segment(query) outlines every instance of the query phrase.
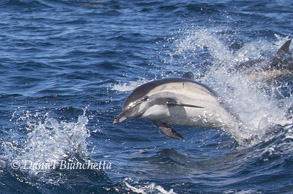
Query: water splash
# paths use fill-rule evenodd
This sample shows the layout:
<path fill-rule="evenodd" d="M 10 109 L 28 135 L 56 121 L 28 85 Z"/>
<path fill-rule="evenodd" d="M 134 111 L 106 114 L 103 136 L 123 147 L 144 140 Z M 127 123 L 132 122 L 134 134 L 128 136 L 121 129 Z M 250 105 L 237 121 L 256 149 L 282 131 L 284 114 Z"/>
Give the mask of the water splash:
<path fill-rule="evenodd" d="M 76 122 L 59 121 L 51 116 L 47 113 L 43 114 L 39 112 L 33 113 L 27 110 L 23 115 L 15 116 L 18 114 L 14 112 L 12 120 L 16 120 L 16 123 L 25 122 L 26 127 L 25 127 L 22 138 L 17 138 L 1 143 L 4 150 L 4 155 L 8 160 L 10 165 L 21 165 L 17 168 L 31 175 L 35 175 L 42 173 L 50 172 L 52 169 L 52 165 L 58 166 L 61 160 L 67 159 L 76 155 L 86 159 L 88 155 L 86 139 L 90 136 L 89 130 L 86 127 L 88 120 L 87 116 L 85 115 L 86 111 L 84 111 L 83 115 L 78 116 L 78 118 Z M 47 167 L 31 166 L 36 164 L 48 165 Z M 22 130 L 21 124 L 19 124 L 19 129 L 15 130 Z M 11 166 L 12 168 L 16 168 L 18 166 Z"/>
<path fill-rule="evenodd" d="M 144 78 L 143 78 L 141 79 L 140 79 L 136 81 L 131 81 L 128 83 L 121 83 L 113 85 L 111 90 L 122 92 L 126 92 L 134 90 L 135 88 L 143 84 L 151 81 L 152 80 L 148 80 Z"/>
<path fill-rule="evenodd" d="M 229 73 L 227 70 L 239 63 L 275 55 L 278 49 L 288 38 L 277 36 L 278 39 L 276 43 L 271 43 L 265 40 L 254 41 L 244 44 L 239 50 L 232 50 L 224 41 L 230 42 L 229 37 L 225 37 L 220 29 L 207 29 L 192 29 L 185 31 L 183 36 L 174 41 L 174 53 L 182 56 L 186 60 L 191 59 L 195 56 L 189 57 L 193 55 L 200 57 L 204 51 L 208 52 L 208 58 L 204 59 L 213 63 L 206 73 L 197 80 L 207 85 L 217 92 L 220 98 L 224 100 L 226 106 L 235 113 L 239 117 L 241 122 L 245 125 L 245 129 L 248 130 L 250 135 L 259 137 L 259 139 L 269 132 L 274 125 L 292 125 L 292 119 L 287 118 L 288 111 L 292 105 L 292 93 L 286 94 L 286 97 L 277 98 L 273 95 L 269 95 L 266 89 L 268 83 L 263 81 L 256 81 L 251 79 L 243 73 Z M 270 90 L 276 91 L 281 85 L 270 85 Z M 287 90 L 290 91 L 290 85 L 283 84 L 282 89 L 287 86 Z M 197 66 L 194 64 L 189 67 L 195 71 Z"/>
<path fill-rule="evenodd" d="M 175 54 L 183 56 L 184 59 L 188 59 L 188 56 L 192 55 L 196 55 L 200 52 L 201 54 L 204 49 L 207 49 L 213 58 L 222 61 L 224 61 L 232 59 L 233 57 L 232 53 L 229 50 L 228 46 L 223 43 L 219 38 L 220 37 L 214 36 L 215 32 L 211 29 L 200 29 L 196 31 L 190 30 L 185 31 L 183 37 L 175 40 L 174 44 L 175 44 L 176 49 L 174 50 Z"/>
<path fill-rule="evenodd" d="M 168 190 L 170 191 L 165 190 L 162 186 L 158 185 L 157 185 L 154 183 L 152 183 L 144 185 L 140 185 L 137 187 L 131 185 L 135 184 L 135 182 L 130 178 L 125 178 L 122 183 L 125 185 L 126 189 L 130 190 L 135 193 L 145 194 L 150 193 L 170 194 L 176 194 L 173 190 L 173 189 Z"/>

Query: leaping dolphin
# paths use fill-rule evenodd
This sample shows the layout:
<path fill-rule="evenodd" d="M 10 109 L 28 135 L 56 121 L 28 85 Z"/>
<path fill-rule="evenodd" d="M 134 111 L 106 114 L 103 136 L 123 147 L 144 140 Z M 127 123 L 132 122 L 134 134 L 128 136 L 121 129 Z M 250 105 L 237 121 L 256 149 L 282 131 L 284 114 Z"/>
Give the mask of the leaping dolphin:
<path fill-rule="evenodd" d="M 229 73 L 234 72 L 244 72 L 252 78 L 257 79 L 265 79 L 277 77 L 281 75 L 286 75 L 293 74 L 293 65 L 292 58 L 290 58 L 290 48 L 291 40 L 288 40 L 281 46 L 275 55 L 270 59 L 258 59 L 239 64 L 229 69 L 228 70 Z"/>
<path fill-rule="evenodd" d="M 160 129 L 162 133 L 172 138 L 179 139 L 183 139 L 183 137 L 170 126 L 172 125 L 195 126 L 218 129 L 222 130 L 236 137 L 235 132 L 239 128 L 239 124 L 235 116 L 230 113 L 223 105 L 217 96 L 216 93 L 206 86 L 193 80 L 194 75 L 190 72 L 185 74 L 184 74 L 182 78 L 168 78 L 149 82 L 138 87 L 129 95 L 124 104 L 123 108 L 123 112 L 116 117 L 113 122 L 115 124 L 128 120 L 142 118 L 149 119 Z"/>

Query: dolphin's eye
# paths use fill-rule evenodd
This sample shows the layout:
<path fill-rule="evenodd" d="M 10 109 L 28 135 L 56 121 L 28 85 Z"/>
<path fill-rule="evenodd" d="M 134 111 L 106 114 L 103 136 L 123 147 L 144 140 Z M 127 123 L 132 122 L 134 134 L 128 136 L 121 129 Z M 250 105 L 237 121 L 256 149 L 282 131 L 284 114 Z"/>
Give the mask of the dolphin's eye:
<path fill-rule="evenodd" d="M 142 99 L 142 101 L 146 101 L 150 98 L 148 96 L 144 96 Z"/>

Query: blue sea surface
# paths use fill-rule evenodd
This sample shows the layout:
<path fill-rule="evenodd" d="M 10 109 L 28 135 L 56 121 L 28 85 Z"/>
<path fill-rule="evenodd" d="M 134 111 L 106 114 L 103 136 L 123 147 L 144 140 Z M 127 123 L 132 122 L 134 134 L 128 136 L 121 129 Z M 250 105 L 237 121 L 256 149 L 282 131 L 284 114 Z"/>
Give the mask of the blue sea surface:
<path fill-rule="evenodd" d="M 263 65 L 275 56 L 282 44 L 292 38 L 293 24 L 293 4 L 292 0 L 251 1 L 213 0 L 209 1 L 141 0 L 137 1 L 101 0 L 0 0 L 0 155 L 0 193 L 167 193 L 293 193 L 293 73 L 265 80 L 253 79 L 243 72 L 227 73 L 227 70 L 247 61 L 262 59 Z M 186 71 L 194 72 L 196 81 L 203 83 L 216 92 L 229 108 L 249 130 L 244 134 L 240 131 L 235 131 L 241 138 L 248 134 L 254 137 L 252 141 L 242 142 L 221 131 L 197 127 L 173 126 L 185 140 L 172 139 L 160 133 L 150 121 L 141 119 L 128 121 L 116 125 L 112 124 L 115 117 L 121 113 L 124 100 L 137 86 L 150 81 L 170 77 L 180 77 Z M 292 64 L 293 56 L 290 52 L 287 62 Z"/>

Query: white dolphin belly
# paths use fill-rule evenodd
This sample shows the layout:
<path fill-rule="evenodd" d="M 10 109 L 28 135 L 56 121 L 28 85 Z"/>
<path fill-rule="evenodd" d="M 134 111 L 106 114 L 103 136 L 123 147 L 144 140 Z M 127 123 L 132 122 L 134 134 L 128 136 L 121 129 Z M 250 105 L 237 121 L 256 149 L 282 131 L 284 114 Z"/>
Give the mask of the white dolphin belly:
<path fill-rule="evenodd" d="M 168 123 L 174 125 L 196 126 L 208 128 L 215 128 L 217 129 L 235 127 L 237 124 L 236 119 L 228 112 L 218 104 L 207 104 L 206 102 L 205 107 L 201 108 L 197 108 L 180 106 L 160 106 L 158 105 L 150 107 L 143 115 L 142 118 L 146 118 L 152 120 L 158 120 L 163 123 Z"/>

